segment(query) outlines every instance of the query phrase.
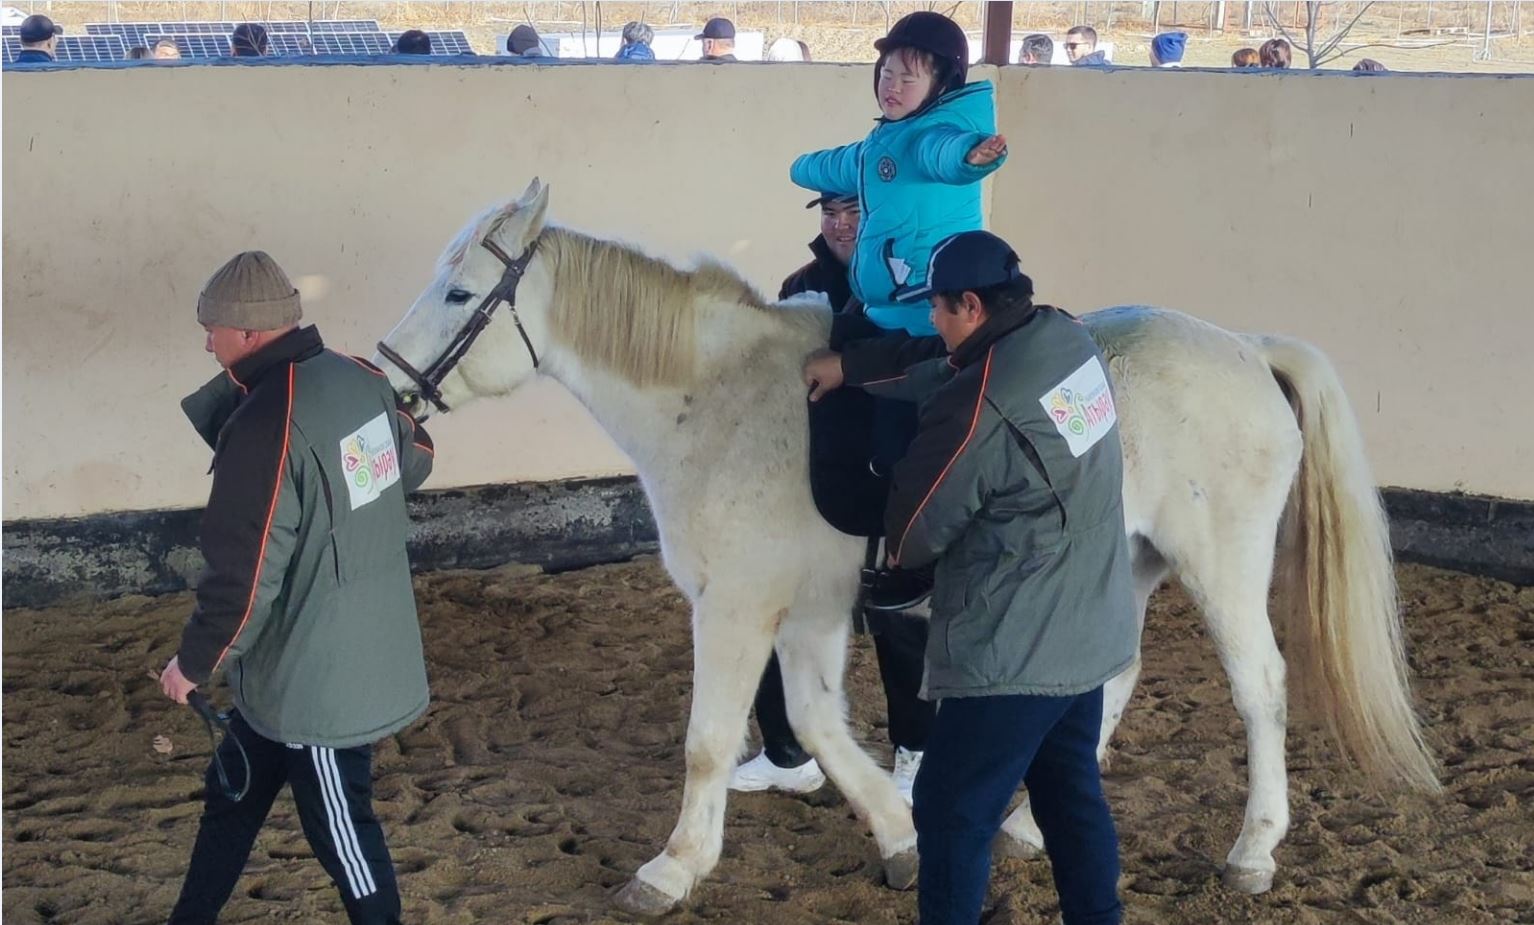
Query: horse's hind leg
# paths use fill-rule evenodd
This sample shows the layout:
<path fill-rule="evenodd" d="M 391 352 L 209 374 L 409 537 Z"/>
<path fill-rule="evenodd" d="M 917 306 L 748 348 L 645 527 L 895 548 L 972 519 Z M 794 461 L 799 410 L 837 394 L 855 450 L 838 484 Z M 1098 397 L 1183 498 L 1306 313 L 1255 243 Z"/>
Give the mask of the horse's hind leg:
<path fill-rule="evenodd" d="M 780 627 L 777 647 L 783 674 L 789 717 L 798 740 L 820 763 L 859 816 L 868 823 L 884 861 L 886 882 L 897 890 L 912 886 L 916 872 L 915 834 L 911 814 L 889 774 L 876 765 L 852 738 L 846 724 L 843 682 L 849 618 L 837 608 L 832 606 L 792 614 Z"/>
<path fill-rule="evenodd" d="M 1217 539 L 1211 529 L 1207 540 L 1172 554 L 1180 580 L 1200 607 L 1231 686 L 1234 705 L 1247 730 L 1249 791 L 1242 830 L 1227 858 L 1223 879 L 1228 887 L 1245 893 L 1260 893 L 1270 889 L 1276 867 L 1272 852 L 1287 832 L 1289 821 L 1285 748 L 1287 709 L 1284 662 L 1274 637 L 1267 608 L 1276 530 L 1283 500 L 1266 507 L 1260 498 L 1247 498 L 1245 511 L 1225 510 L 1210 521 L 1224 525 Z"/>
<path fill-rule="evenodd" d="M 1040 856 L 1043 852 L 1043 837 L 1032 814 L 1027 795 L 1005 821 L 997 838 L 996 849 L 1000 855 L 1027 859 Z M 1100 762 L 1104 759 L 1110 739 L 1121 719 L 1135 687 L 1142 666 L 1138 652 L 1133 663 L 1104 685 L 1104 707 L 1097 753 Z M 1142 633 L 1149 598 L 1165 579 L 1169 569 L 1166 562 L 1148 542 L 1140 538 L 1133 538 L 1131 543 L 1136 601 Z"/>
<path fill-rule="evenodd" d="M 733 593 L 722 584 L 710 586 L 695 608 L 693 620 L 694 686 L 686 739 L 686 775 L 680 816 L 663 853 L 643 865 L 616 898 L 620 906 L 637 914 L 656 915 L 670 910 L 717 864 L 721 849 L 728 780 L 746 732 L 746 723 L 752 697 L 771 650 L 774 631 L 785 610 L 763 602 L 759 593 Z"/>

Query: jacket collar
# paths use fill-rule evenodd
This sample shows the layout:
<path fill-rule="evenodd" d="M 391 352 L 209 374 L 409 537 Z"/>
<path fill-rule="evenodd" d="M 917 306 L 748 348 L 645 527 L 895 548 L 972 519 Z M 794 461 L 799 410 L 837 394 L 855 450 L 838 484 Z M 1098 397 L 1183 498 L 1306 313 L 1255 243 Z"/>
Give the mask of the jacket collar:
<path fill-rule="evenodd" d="M 1031 306 L 1024 308 L 1011 308 L 993 315 L 970 335 L 952 354 L 949 362 L 956 368 L 961 369 L 981 359 L 997 341 L 1031 322 L 1045 306 Z"/>
<path fill-rule="evenodd" d="M 324 350 L 324 344 L 316 327 L 312 325 L 294 330 L 229 367 L 229 376 L 247 390 L 254 388 L 264 377 L 276 368 L 311 358 Z"/>
<path fill-rule="evenodd" d="M 823 234 L 818 236 L 808 245 L 817 263 L 823 265 L 829 269 L 833 269 L 839 272 L 846 272 L 848 268 L 846 264 L 837 257 L 831 250 Z"/>

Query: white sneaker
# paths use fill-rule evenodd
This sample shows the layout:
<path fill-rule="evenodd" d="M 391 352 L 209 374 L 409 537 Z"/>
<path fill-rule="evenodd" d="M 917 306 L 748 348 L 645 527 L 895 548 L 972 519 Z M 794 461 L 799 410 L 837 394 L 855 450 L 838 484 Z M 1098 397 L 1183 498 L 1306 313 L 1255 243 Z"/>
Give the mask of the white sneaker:
<path fill-rule="evenodd" d="M 763 751 L 749 761 L 736 767 L 729 782 L 729 789 L 742 792 L 756 792 L 768 790 L 776 790 L 792 793 L 810 793 L 825 785 L 826 777 L 813 758 L 794 768 L 783 768 L 773 763 Z"/>
<path fill-rule="evenodd" d="M 894 759 L 893 778 L 898 790 L 909 807 L 913 804 L 913 787 L 923 756 L 923 752 L 909 750 L 903 747 L 897 747 Z"/>

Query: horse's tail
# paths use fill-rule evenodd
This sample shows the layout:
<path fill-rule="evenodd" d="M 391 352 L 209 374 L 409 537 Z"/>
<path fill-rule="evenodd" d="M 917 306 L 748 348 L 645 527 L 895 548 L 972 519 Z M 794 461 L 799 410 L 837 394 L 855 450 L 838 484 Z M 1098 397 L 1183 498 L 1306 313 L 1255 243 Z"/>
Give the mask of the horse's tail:
<path fill-rule="evenodd" d="M 1394 574 L 1388 522 L 1366 458 L 1358 424 L 1330 360 L 1313 346 L 1292 338 L 1261 336 L 1249 338 L 1261 351 L 1294 409 L 1304 441 L 1298 481 L 1292 490 L 1281 531 L 1276 579 L 1292 675 L 1302 693 L 1321 715 L 1346 754 L 1370 775 L 1430 791 L 1439 790 L 1435 760 L 1427 746 L 1412 702 Z"/>

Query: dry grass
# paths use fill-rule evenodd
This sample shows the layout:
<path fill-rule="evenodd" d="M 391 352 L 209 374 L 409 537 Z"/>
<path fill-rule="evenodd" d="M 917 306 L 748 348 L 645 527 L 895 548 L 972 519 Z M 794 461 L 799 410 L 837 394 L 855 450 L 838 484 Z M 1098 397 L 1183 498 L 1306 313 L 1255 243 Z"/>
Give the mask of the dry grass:
<path fill-rule="evenodd" d="M 711 15 L 729 15 L 742 30 L 763 30 L 769 42 L 783 35 L 807 41 L 818 61 L 873 61 L 872 43 L 895 18 L 917 9 L 934 9 L 951 15 L 969 30 L 979 32 L 980 2 L 829 2 L 685 3 L 507 2 L 322 0 L 301 2 L 158 2 L 119 0 L 115 2 L 56 2 L 52 16 L 75 33 L 87 22 L 159 20 L 277 20 L 314 18 L 372 18 L 386 29 L 457 28 L 465 30 L 473 47 L 486 54 L 515 23 L 530 21 L 543 31 L 591 31 L 615 32 L 627 20 L 643 18 L 654 26 L 698 26 Z M 1369 8 L 1349 37 L 1350 42 L 1443 43 L 1423 48 L 1376 47 L 1360 50 L 1326 66 L 1346 68 L 1363 55 L 1401 71 L 1534 72 L 1534 3 L 1525 17 L 1517 4 L 1505 1 L 1493 5 L 1493 31 L 1507 32 L 1521 26 L 1524 36 L 1493 39 L 1491 61 L 1475 61 L 1484 24 L 1484 2 L 1379 3 Z M 1014 7 L 1013 28 L 1019 32 L 1043 31 L 1058 35 L 1075 22 L 1089 22 L 1116 45 L 1115 57 L 1122 64 L 1145 64 L 1152 24 L 1142 16 L 1143 3 L 1101 2 L 1019 2 Z M 1256 4 L 1252 34 L 1242 34 L 1244 2 L 1227 3 L 1227 31 L 1209 30 L 1213 2 L 1160 3 L 1160 29 L 1178 28 L 1190 31 L 1187 65 L 1227 67 L 1232 51 L 1259 43 L 1273 32 L 1264 27 L 1263 4 Z M 1322 34 L 1358 14 L 1361 1 L 1326 4 Z M 1292 30 L 1298 22 L 1297 3 L 1274 4 L 1282 21 Z M 1433 35 L 1401 35 L 1432 24 Z M 22 2 L 20 8 L 43 8 L 44 4 Z"/>

